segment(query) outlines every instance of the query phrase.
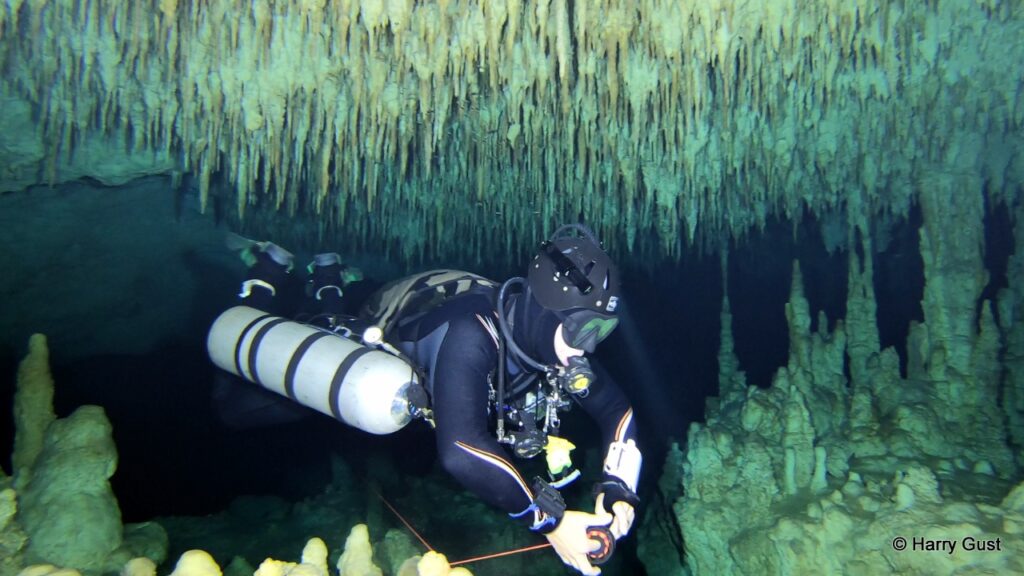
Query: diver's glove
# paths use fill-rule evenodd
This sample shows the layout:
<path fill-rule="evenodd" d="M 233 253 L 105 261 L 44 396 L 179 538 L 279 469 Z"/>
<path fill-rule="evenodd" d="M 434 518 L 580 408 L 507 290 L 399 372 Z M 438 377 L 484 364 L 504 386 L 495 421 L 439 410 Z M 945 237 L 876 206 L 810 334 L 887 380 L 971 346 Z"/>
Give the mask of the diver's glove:
<path fill-rule="evenodd" d="M 596 496 L 595 509 L 596 514 L 607 514 L 609 508 L 614 517 L 609 528 L 616 540 L 628 534 L 635 519 L 635 509 L 640 502 L 639 498 L 623 481 L 616 478 L 610 478 L 595 485 L 594 492 Z"/>
<path fill-rule="evenodd" d="M 591 576 L 600 574 L 602 570 L 591 565 L 588 559 L 588 553 L 598 550 L 601 546 L 599 542 L 588 537 L 588 528 L 598 526 L 607 526 L 613 521 L 613 517 L 608 513 L 596 514 L 591 514 L 579 511 L 566 510 L 563 514 L 555 529 L 544 535 L 564 563 L 585 575 Z"/>
<path fill-rule="evenodd" d="M 608 526 L 614 518 L 609 514 L 590 514 L 583 512 L 566 510 L 564 499 L 554 486 L 537 477 L 532 486 L 534 501 L 522 512 L 509 515 L 515 518 L 522 518 L 532 514 L 533 522 L 530 529 L 545 536 L 564 563 L 586 575 L 598 575 L 601 571 L 590 564 L 587 554 L 601 548 L 600 541 L 592 539 L 587 534 L 588 528 L 598 526 Z"/>

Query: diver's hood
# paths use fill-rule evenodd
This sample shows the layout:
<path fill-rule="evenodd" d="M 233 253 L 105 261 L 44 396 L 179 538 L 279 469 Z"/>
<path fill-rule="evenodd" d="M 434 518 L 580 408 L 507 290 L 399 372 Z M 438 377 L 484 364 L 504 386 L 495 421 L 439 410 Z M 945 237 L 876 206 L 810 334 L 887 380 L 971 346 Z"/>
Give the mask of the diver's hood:
<path fill-rule="evenodd" d="M 513 338 L 522 351 L 540 363 L 547 365 L 556 365 L 560 363 L 554 347 L 555 332 L 563 320 L 560 313 L 546 309 L 539 304 L 529 291 L 515 295 L 511 300 L 513 329 Z"/>

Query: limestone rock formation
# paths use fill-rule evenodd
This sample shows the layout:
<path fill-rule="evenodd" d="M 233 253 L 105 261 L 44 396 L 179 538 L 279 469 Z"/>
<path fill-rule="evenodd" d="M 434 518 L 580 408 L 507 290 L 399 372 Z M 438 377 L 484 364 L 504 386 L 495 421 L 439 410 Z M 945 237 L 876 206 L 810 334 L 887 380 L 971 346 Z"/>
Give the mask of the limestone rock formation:
<path fill-rule="evenodd" d="M 721 389 L 728 401 L 710 401 L 706 424 L 691 425 L 680 484 L 683 495 L 674 504 L 692 574 L 834 573 L 869 574 L 892 571 L 909 574 L 1014 573 L 1024 570 L 1018 501 L 1024 484 L 1012 486 L 1020 471 L 1008 445 L 998 402 L 1003 390 L 1012 397 L 1017 383 L 1007 381 L 999 368 L 1000 332 L 988 301 L 979 302 L 986 281 L 981 255 L 981 193 L 953 192 L 952 184 L 939 180 L 928 190 L 921 233 L 926 281 L 923 322 L 910 327 L 907 376 L 902 378 L 895 350 L 879 350 L 874 303 L 870 238 L 864 217 L 852 203 L 850 216 L 847 318 L 829 332 L 827 319 L 819 319 L 817 332 L 812 333 L 799 265 L 795 265 L 786 316 L 790 327 L 790 356 L 767 390 L 749 386 L 741 397 L 728 331 L 723 327 Z M 1011 294 L 1007 294 L 1002 329 L 1013 334 Z M 938 546 L 957 547 L 954 554 L 932 554 Z M 1011 336 L 1009 352 L 1015 359 L 1020 354 Z M 731 321 L 727 305 L 722 308 L 723 326 Z M 677 474 L 677 466 L 668 464 L 666 474 Z"/>

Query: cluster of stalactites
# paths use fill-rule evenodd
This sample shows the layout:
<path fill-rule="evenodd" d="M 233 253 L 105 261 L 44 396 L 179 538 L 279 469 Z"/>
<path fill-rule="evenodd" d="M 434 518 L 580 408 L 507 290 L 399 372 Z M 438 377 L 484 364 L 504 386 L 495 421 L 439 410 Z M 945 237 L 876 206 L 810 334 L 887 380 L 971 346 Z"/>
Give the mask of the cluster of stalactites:
<path fill-rule="evenodd" d="M 13 71 L 3 81 L 39 104 L 52 168 L 86 130 L 126 131 L 135 145 L 180 152 L 184 169 L 197 173 L 205 205 L 212 176 L 223 174 L 232 185 L 239 215 L 255 208 L 314 214 L 357 246 L 371 238 L 400 242 L 406 259 L 451 245 L 470 255 L 522 247 L 564 221 L 585 217 L 615 250 L 673 255 L 693 240 L 742 235 L 774 214 L 835 211 L 852 188 L 862 191 L 875 212 L 904 213 L 912 201 L 916 177 L 967 153 L 998 194 L 1013 168 L 1014 157 L 986 152 L 1005 147 L 1024 125 L 1024 102 L 1016 75 L 1004 73 L 1023 60 L 1021 2 L 834 2 L 786 0 L 755 3 L 669 1 L 469 0 L 68 0 L 9 0 L 0 9 L 0 63 Z"/>

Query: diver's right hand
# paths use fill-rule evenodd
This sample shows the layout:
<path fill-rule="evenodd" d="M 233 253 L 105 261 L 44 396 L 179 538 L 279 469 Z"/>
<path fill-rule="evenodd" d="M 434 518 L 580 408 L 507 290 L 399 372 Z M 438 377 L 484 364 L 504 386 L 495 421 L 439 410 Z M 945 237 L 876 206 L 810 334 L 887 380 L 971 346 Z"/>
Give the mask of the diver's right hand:
<path fill-rule="evenodd" d="M 600 543 L 588 538 L 587 529 L 594 526 L 607 526 L 613 521 L 613 516 L 607 513 L 601 514 L 591 514 L 583 512 L 567 510 L 555 530 L 544 535 L 565 564 L 588 576 L 595 576 L 601 573 L 600 569 L 591 565 L 588 559 L 587 554 L 600 548 Z"/>

